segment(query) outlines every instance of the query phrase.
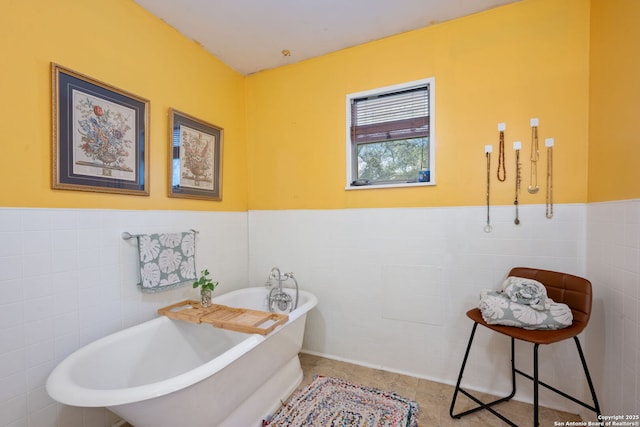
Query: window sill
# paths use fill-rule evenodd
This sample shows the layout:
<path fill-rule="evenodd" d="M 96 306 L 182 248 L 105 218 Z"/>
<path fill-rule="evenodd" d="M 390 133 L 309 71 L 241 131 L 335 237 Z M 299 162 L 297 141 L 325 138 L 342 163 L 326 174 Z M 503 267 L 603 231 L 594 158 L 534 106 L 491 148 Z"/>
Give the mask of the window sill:
<path fill-rule="evenodd" d="M 360 190 L 377 189 L 396 188 L 400 188 L 421 187 L 434 186 L 436 182 L 405 182 L 403 183 L 381 184 L 352 185 L 348 184 L 345 188 L 345 190 Z"/>

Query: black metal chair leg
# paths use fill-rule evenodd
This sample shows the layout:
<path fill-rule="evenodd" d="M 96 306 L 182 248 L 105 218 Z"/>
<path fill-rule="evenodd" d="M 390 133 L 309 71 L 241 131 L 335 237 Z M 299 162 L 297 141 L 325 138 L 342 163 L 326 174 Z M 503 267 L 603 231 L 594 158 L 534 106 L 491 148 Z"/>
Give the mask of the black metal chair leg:
<path fill-rule="evenodd" d="M 539 406 L 539 381 L 538 360 L 538 356 L 539 344 L 535 344 L 533 349 L 534 363 L 534 373 L 533 377 L 534 395 L 534 402 L 533 427 L 539 427 L 539 412 L 538 414 Z"/>
<path fill-rule="evenodd" d="M 460 387 L 461 382 L 477 327 L 479 323 L 475 322 L 473 326 L 456 385 L 450 409 L 450 416 L 457 419 L 480 410 L 486 409 L 512 427 L 518 426 L 492 408 L 496 404 L 510 400 L 516 394 L 516 380 L 515 357 L 515 346 L 513 337 L 511 340 L 511 363 L 512 389 L 511 393 L 507 396 L 488 403 L 483 402 Z M 456 414 L 453 413 L 459 391 L 473 401 L 478 404 L 478 406 L 463 412 Z"/>
<path fill-rule="evenodd" d="M 588 384 L 593 402 L 595 407 L 589 409 L 595 410 L 594 411 L 598 416 L 598 420 L 601 413 L 598 401 L 596 395 L 594 386 L 591 378 L 581 346 L 579 340 L 577 336 L 574 337 L 574 339 L 578 351 Z"/>
<path fill-rule="evenodd" d="M 515 365 L 515 340 L 512 336 L 511 339 L 511 362 L 512 384 L 512 391 L 510 395 L 507 397 L 510 399 L 514 397 L 516 392 L 516 375 L 517 371 Z"/>
<path fill-rule="evenodd" d="M 453 412 L 459 390 L 460 390 L 460 385 L 470 351 L 471 347 L 478 324 L 479 323 L 475 322 L 472 329 L 471 333 L 466 350 L 461 367 L 454 392 L 450 409 L 450 416 L 455 419 Z"/>

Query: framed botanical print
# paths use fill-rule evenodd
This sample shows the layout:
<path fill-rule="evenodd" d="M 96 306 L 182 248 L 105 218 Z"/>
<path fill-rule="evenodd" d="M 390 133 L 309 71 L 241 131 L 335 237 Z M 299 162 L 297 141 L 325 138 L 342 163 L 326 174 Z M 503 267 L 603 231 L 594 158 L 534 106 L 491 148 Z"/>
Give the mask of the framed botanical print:
<path fill-rule="evenodd" d="M 52 188 L 59 189 L 142 195 L 149 195 L 149 101 L 56 64 L 52 64 L 53 157 L 53 173 Z"/>
<path fill-rule="evenodd" d="M 169 156 L 169 196 L 187 198 L 221 201 L 221 193 L 223 129 L 183 113 L 170 109 L 169 116 L 170 151 Z"/>

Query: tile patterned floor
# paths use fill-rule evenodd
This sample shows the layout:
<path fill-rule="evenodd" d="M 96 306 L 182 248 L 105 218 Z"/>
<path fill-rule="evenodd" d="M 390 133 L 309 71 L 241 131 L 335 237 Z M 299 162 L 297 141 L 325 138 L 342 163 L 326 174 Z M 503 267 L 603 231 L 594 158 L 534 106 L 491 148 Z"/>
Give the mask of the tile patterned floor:
<path fill-rule="evenodd" d="M 404 397 L 417 401 L 420 407 L 419 427 L 501 427 L 507 424 L 485 411 L 469 415 L 459 420 L 453 419 L 449 416 L 449 409 L 454 387 L 449 385 L 338 361 L 317 356 L 301 353 L 300 358 L 304 376 L 300 389 L 311 382 L 316 374 L 340 378 L 364 385 L 394 392 Z M 515 401 L 511 401 L 499 409 L 500 412 L 519 426 L 532 426 L 532 405 Z M 546 408 L 540 408 L 540 427 L 554 426 L 554 421 L 582 421 L 579 416 Z M 464 410 L 463 404 L 467 399 L 461 396 L 456 409 Z M 491 398 L 478 394 L 479 398 L 488 400 Z M 122 427 L 134 427 L 127 423 Z"/>
<path fill-rule="evenodd" d="M 499 419 L 486 411 L 468 415 L 459 420 L 453 419 L 449 416 L 449 409 L 454 387 L 439 383 L 408 376 L 360 366 L 307 354 L 299 354 L 304 374 L 304 378 L 300 387 L 304 387 L 311 382 L 315 374 L 340 378 L 364 385 L 394 392 L 404 397 L 417 401 L 420 407 L 419 427 L 477 427 L 502 426 L 507 425 Z M 533 409 L 532 405 L 514 401 L 498 405 L 500 412 L 519 426 L 532 426 Z M 579 416 L 546 408 L 540 408 L 540 427 L 554 426 L 554 421 L 582 421 Z M 469 400 L 462 396 L 458 400 L 457 409 L 464 410 L 463 404 Z"/>

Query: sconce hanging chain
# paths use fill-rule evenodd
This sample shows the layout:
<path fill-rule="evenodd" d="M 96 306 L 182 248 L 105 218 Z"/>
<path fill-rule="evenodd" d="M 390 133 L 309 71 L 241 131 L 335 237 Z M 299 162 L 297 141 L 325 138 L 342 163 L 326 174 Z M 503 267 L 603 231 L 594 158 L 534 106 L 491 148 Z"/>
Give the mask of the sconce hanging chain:
<path fill-rule="evenodd" d="M 547 169 L 546 192 L 546 210 L 545 212 L 546 218 L 551 219 L 553 216 L 553 178 L 552 174 L 553 162 L 553 147 L 549 146 L 547 149 Z"/>
<path fill-rule="evenodd" d="M 497 173 L 497 177 L 498 181 L 503 182 L 506 180 L 505 152 L 504 141 L 504 131 L 499 131 L 499 155 Z M 502 175 L 500 174 L 502 170 Z"/>
<path fill-rule="evenodd" d="M 520 150 L 515 150 L 516 162 L 516 168 L 515 191 L 515 196 L 514 200 L 515 210 L 515 217 L 514 222 L 517 226 L 520 222 L 518 209 L 519 203 L 519 196 L 521 185 L 521 164 L 519 160 L 520 154 Z"/>
<path fill-rule="evenodd" d="M 490 152 L 485 152 L 486 160 L 486 203 L 487 207 L 486 220 L 486 224 L 483 230 L 487 233 L 490 233 L 492 231 L 492 227 L 490 223 L 490 168 L 491 156 Z"/>
<path fill-rule="evenodd" d="M 537 193 L 539 189 L 537 179 L 537 162 L 539 158 L 538 132 L 537 126 L 532 126 L 532 140 L 530 161 L 531 163 L 530 180 L 530 184 L 528 188 L 528 192 L 532 194 Z"/>

